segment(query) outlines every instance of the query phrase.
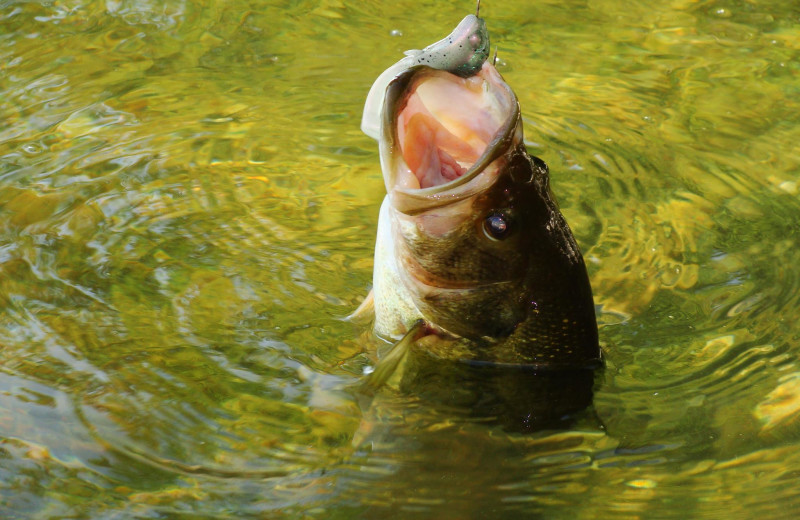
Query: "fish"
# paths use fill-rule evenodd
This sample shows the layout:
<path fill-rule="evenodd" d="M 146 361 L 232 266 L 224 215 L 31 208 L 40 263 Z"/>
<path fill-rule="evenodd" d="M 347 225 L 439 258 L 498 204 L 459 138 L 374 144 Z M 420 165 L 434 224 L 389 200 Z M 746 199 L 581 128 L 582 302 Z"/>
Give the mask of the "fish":
<path fill-rule="evenodd" d="M 602 363 L 592 291 L 583 256 L 551 191 L 548 165 L 528 153 L 524 143 L 520 106 L 516 96 L 489 58 L 489 36 L 485 21 L 476 14 L 467 15 L 448 36 L 423 49 L 409 52 L 377 78 L 366 97 L 361 127 L 365 134 L 377 140 L 386 194 L 380 208 L 375 249 L 372 292 L 353 316 L 373 315 L 374 334 L 396 345 L 376 366 L 367 385 L 376 388 L 385 382 L 405 357 L 411 346 L 435 357 L 474 366 L 521 367 L 539 372 L 593 368 Z"/>

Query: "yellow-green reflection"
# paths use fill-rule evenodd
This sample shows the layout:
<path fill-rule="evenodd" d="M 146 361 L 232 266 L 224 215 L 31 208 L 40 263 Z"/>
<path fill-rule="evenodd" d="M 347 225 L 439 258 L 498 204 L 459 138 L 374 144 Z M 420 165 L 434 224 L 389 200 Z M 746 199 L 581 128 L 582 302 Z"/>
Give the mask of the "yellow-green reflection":
<path fill-rule="evenodd" d="M 373 79 L 408 48 L 421 48 L 449 32 L 474 5 L 408 2 L 159 2 L 59 0 L 0 4 L 0 516 L 14 518 L 288 517 L 293 518 L 516 518 L 779 517 L 799 506 L 795 483 L 800 464 L 797 349 L 798 179 L 800 129 L 797 80 L 800 46 L 797 9 L 789 2 L 675 1 L 484 2 L 480 10 L 499 49 L 499 69 L 520 98 L 530 150 L 550 164 L 554 189 L 589 264 L 608 365 L 595 387 L 594 405 L 573 430 L 522 435 L 462 408 L 443 406 L 419 392 L 386 392 L 365 405 L 347 390 L 371 361 L 374 347 L 365 330 L 341 321 L 369 290 L 377 207 L 384 194 L 375 144 L 359 131 L 362 102 Z"/>

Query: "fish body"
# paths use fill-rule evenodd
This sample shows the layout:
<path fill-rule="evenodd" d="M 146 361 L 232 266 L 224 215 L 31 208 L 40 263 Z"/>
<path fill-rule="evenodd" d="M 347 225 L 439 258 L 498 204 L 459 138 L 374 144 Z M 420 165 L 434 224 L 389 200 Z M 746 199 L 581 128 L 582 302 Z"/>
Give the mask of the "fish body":
<path fill-rule="evenodd" d="M 547 165 L 526 153 L 518 99 L 482 51 L 463 51 L 465 42 L 489 43 L 484 21 L 471 14 L 446 38 L 401 60 L 379 77 L 369 94 L 361 127 L 379 141 L 380 157 L 387 193 L 380 210 L 373 277 L 375 333 L 390 340 L 398 340 L 423 321 L 440 341 L 421 341 L 436 356 L 475 364 L 518 365 L 547 369 L 592 367 L 601 360 L 592 294 L 583 258 L 568 226 L 551 193 Z M 453 43 L 462 45 L 462 53 L 453 57 Z"/>

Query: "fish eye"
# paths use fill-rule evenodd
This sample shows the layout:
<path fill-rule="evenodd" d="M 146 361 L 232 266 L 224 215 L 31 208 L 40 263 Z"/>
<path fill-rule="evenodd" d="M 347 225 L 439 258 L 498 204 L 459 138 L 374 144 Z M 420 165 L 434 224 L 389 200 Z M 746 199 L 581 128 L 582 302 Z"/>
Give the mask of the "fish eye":
<path fill-rule="evenodd" d="M 511 228 L 511 222 L 508 216 L 500 212 L 494 212 L 487 216 L 484 222 L 483 226 L 485 234 L 491 239 L 496 240 L 501 240 L 505 238 L 510 234 Z"/>

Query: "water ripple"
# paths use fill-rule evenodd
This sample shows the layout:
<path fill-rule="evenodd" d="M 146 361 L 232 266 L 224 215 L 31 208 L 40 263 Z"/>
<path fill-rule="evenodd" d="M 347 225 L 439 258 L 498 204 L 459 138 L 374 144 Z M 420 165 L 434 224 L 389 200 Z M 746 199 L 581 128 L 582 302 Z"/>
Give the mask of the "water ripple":
<path fill-rule="evenodd" d="M 519 96 L 530 150 L 550 164 L 553 187 L 589 264 L 607 362 L 594 387 L 594 401 L 572 430 L 514 434 L 455 406 L 434 406 L 426 396 L 387 392 L 362 409 L 351 386 L 375 348 L 366 331 L 340 321 L 369 289 L 376 214 L 383 192 L 375 145 L 357 130 L 363 98 L 371 80 L 405 49 L 425 44 L 464 15 L 463 6 L 441 4 L 425 15 L 418 5 L 371 2 L 213 3 L 199 8 L 188 2 L 100 2 L 20 3 L 0 6 L 0 322 L 3 358 L 0 373 L 0 503 L 18 516 L 257 517 L 273 514 L 306 518 L 349 517 L 616 517 L 779 517 L 797 505 L 799 389 L 797 339 L 798 139 L 796 12 L 782 5 L 727 1 L 543 3 L 533 10 L 523 2 L 483 6 L 500 56 L 500 69 Z"/>

